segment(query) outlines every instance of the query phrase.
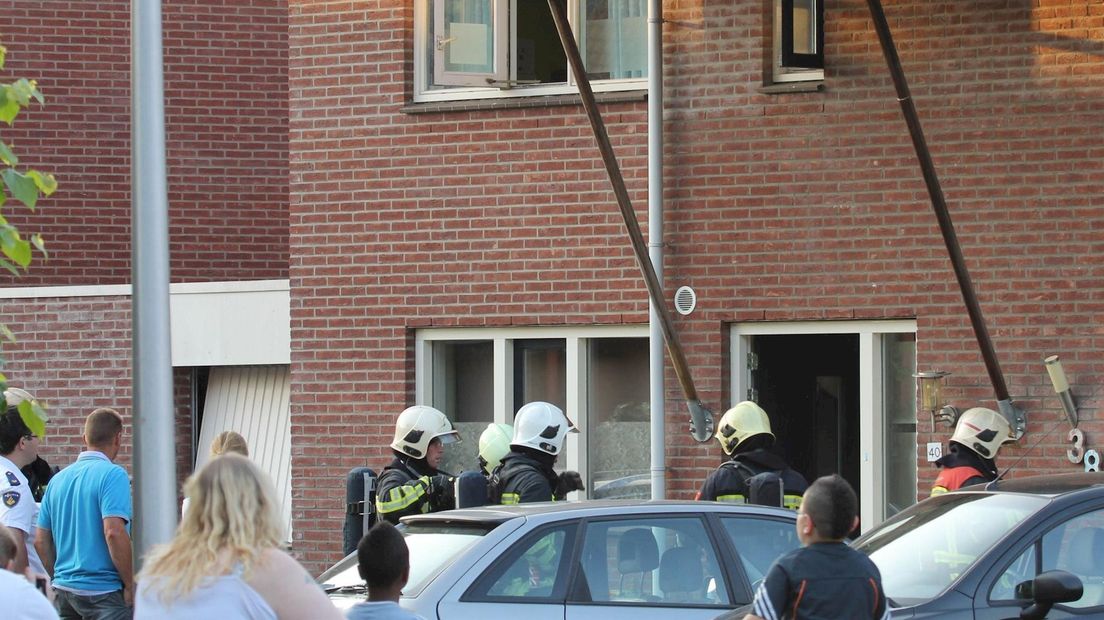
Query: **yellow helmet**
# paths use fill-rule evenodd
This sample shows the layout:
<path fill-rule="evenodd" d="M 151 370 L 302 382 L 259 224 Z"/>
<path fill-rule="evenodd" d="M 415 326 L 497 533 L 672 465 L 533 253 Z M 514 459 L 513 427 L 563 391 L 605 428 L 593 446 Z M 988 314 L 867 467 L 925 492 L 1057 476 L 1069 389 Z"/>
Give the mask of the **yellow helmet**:
<path fill-rule="evenodd" d="M 1002 415 L 990 409 L 981 407 L 974 407 L 963 412 L 958 421 L 951 440 L 956 442 L 972 450 L 984 458 L 991 459 L 995 457 L 1001 445 L 1008 441 L 1012 441 L 1013 437 L 1010 424 Z"/>
<path fill-rule="evenodd" d="M 718 423 L 718 429 L 715 435 L 726 455 L 731 455 L 739 445 L 752 436 L 763 434 L 769 435 L 773 441 L 774 436 L 771 430 L 768 416 L 764 410 L 755 403 L 750 401 L 743 401 L 725 412 Z"/>
<path fill-rule="evenodd" d="M 434 439 L 439 439 L 443 445 L 460 441 L 459 434 L 453 428 L 444 413 L 432 407 L 421 405 L 406 408 L 397 418 L 394 438 L 391 444 L 392 449 L 417 459 L 425 458 L 429 444 Z"/>
<path fill-rule="evenodd" d="M 484 474 L 489 474 L 500 464 L 501 460 L 510 450 L 510 445 L 513 434 L 513 425 L 490 423 L 479 437 L 479 451 L 478 458 L 480 467 Z"/>

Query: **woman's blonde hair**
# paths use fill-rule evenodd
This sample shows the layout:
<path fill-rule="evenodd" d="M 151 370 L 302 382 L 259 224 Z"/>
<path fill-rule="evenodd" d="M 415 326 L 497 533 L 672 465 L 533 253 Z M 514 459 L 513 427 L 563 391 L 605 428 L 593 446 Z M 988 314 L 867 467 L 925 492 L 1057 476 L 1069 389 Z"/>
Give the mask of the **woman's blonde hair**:
<path fill-rule="evenodd" d="M 263 551 L 280 545 L 282 530 L 273 487 L 267 476 L 247 458 L 234 454 L 226 454 L 214 458 L 189 478 L 185 485 L 185 493 L 190 499 L 190 504 L 172 541 L 151 551 L 139 579 L 147 579 L 162 601 L 167 602 L 188 595 L 206 578 L 227 574 L 239 564 L 246 579 Z"/>
<path fill-rule="evenodd" d="M 229 453 L 234 453 L 248 457 L 249 455 L 247 443 L 243 436 L 236 432 L 227 430 L 220 433 L 213 439 L 210 448 L 211 457 Z"/>

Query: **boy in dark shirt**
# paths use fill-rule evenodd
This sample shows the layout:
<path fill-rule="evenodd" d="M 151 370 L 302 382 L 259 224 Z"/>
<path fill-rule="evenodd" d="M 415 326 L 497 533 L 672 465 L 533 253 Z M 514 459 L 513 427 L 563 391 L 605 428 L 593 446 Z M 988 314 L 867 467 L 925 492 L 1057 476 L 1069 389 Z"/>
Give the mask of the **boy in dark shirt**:
<path fill-rule="evenodd" d="M 858 502 L 854 491 L 846 480 L 835 474 L 819 478 L 806 490 L 798 515 L 796 528 L 803 547 L 781 557 L 772 566 L 756 593 L 752 612 L 743 620 L 812 620 L 848 618 L 881 620 L 889 617 L 879 571 L 869 558 L 845 544 L 843 539 L 858 526 Z"/>

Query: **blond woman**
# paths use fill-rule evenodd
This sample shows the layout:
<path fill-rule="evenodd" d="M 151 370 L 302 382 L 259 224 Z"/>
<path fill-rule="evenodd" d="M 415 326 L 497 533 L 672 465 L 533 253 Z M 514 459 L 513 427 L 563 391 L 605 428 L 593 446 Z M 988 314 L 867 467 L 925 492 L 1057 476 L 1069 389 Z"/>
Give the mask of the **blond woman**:
<path fill-rule="evenodd" d="M 242 455 L 227 454 L 213 459 L 189 479 L 185 486 L 191 505 L 171 542 L 152 551 L 141 574 L 135 604 L 135 618 L 181 619 L 188 618 L 217 618 L 221 620 L 292 618 L 339 619 L 341 615 L 310 576 L 291 556 L 280 550 L 281 528 L 271 484 L 264 473 Z"/>
<path fill-rule="evenodd" d="M 238 454 L 245 457 L 249 456 L 248 445 L 244 437 L 235 431 L 228 430 L 220 433 L 213 439 L 210 445 L 210 456 L 213 458 L 225 454 Z M 186 493 L 181 506 L 181 518 L 187 511 L 190 503 L 189 498 Z"/>

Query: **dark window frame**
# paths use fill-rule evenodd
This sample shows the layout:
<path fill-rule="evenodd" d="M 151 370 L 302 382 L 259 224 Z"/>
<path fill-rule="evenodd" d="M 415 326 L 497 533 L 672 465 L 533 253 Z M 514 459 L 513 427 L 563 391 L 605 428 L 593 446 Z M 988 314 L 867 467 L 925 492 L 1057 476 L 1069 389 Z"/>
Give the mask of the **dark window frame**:
<path fill-rule="evenodd" d="M 794 0 L 781 0 L 781 66 L 787 68 L 824 69 L 824 31 L 823 0 L 814 0 L 815 4 L 814 37 L 816 51 L 812 54 L 794 53 L 793 27 L 794 23 Z"/>

